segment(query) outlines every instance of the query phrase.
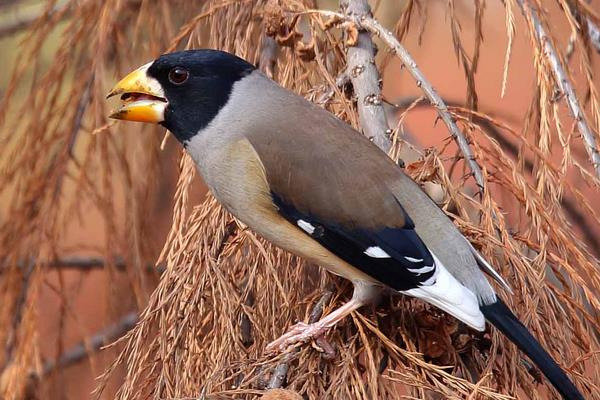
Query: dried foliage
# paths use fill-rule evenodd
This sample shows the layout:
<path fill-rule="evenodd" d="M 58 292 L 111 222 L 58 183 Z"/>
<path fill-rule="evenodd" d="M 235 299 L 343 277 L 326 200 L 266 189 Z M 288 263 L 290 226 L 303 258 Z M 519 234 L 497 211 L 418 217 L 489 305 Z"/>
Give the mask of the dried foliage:
<path fill-rule="evenodd" d="M 306 320 L 324 292 L 334 292 L 325 313 L 349 297 L 351 285 L 271 246 L 233 219 L 210 196 L 200 205 L 191 204 L 189 195 L 196 171 L 191 160 L 182 154 L 174 200 L 172 225 L 158 262 L 166 267 L 156 288 L 146 272 L 156 253 L 148 239 L 153 226 L 152 201 L 156 197 L 161 129 L 141 132 L 138 126 L 107 124 L 108 107 L 103 99 L 114 78 L 167 50 L 203 47 L 224 49 L 259 64 L 280 83 L 316 102 L 356 126 L 359 116 L 346 84 L 338 88 L 338 77 L 345 69 L 345 49 L 355 41 L 356 27 L 324 18 L 312 1 L 212 0 L 203 2 L 118 0 L 48 2 L 41 16 L 29 27 L 16 68 L 0 106 L 2 153 L 0 195 L 9 205 L 0 222 L 0 343 L 5 344 L 0 356 L 0 398 L 21 399 L 36 392 L 37 377 L 44 379 L 35 315 L 44 278 L 57 259 L 70 254 L 61 244 L 72 221 L 94 212 L 103 219 L 104 239 L 94 250 L 106 260 L 105 270 L 109 277 L 123 264 L 141 315 L 135 327 L 115 343 L 121 353 L 99 380 L 96 396 L 113 397 L 103 389 L 112 377 L 119 381 L 117 399 L 255 398 L 273 387 L 279 373 L 286 388 L 310 398 L 359 399 L 398 398 L 511 398 L 508 394 L 545 399 L 547 386 L 536 381 L 535 369 L 497 332 L 477 333 L 421 302 L 398 296 L 385 299 L 378 307 L 360 311 L 330 334 L 338 354 L 330 361 L 310 345 L 279 355 L 264 354 L 264 346 L 297 320 Z M 467 78 L 467 105 L 448 109 L 467 140 L 484 177 L 485 189 L 480 196 L 468 196 L 476 187 L 450 137 L 445 148 L 424 151 L 420 160 L 407 166 L 406 171 L 422 184 L 437 183 L 445 189 L 440 201 L 459 227 L 508 280 L 515 294 L 507 301 L 589 398 L 600 398 L 599 262 L 570 224 L 561 201 L 566 197 L 596 226 L 600 225 L 598 210 L 569 179 L 575 175 L 597 190 L 599 182 L 587 154 L 599 139 L 600 113 L 592 59 L 597 57 L 588 33 L 600 20 L 587 2 L 560 0 L 561 16 L 571 24 L 573 53 L 570 61 L 548 51 L 566 45 L 553 36 L 547 13 L 539 1 L 505 0 L 507 39 L 505 78 L 509 72 L 518 9 L 523 9 L 527 23 L 519 34 L 531 37 L 537 83 L 526 126 L 520 131 L 479 111 L 474 77 L 485 41 L 480 37 L 487 2 L 474 0 L 475 19 L 467 19 L 455 10 L 460 2 L 447 1 L 454 50 Z M 426 30 L 430 1 L 407 0 L 393 32 L 401 39 L 410 30 Z M 39 65 L 40 53 L 49 32 L 61 29 L 62 42 L 47 70 Z M 416 103 L 401 113 L 391 136 L 394 157 L 403 146 L 403 120 Z M 462 44 L 461 24 L 475 24 L 477 36 L 474 52 Z M 513 155 L 491 135 L 490 127 L 517 145 Z M 28 90 L 27 100 L 21 105 L 10 101 L 19 90 Z M 575 121 L 566 112 L 574 100 L 581 109 Z M 505 207 L 521 210 L 508 221 L 502 212 Z M 272 391 L 269 398 L 294 398 L 294 394 Z M 583 123 L 594 139 L 579 137 Z M 565 94 L 565 82 L 579 91 Z M 557 79 L 555 62 L 565 75 Z M 125 204 L 125 213 L 118 214 L 118 204 Z"/>

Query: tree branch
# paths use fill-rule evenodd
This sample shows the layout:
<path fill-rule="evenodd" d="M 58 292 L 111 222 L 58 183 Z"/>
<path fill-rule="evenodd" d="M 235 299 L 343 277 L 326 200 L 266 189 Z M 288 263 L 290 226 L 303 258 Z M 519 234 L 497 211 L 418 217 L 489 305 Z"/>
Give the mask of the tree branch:
<path fill-rule="evenodd" d="M 431 84 L 423 74 L 410 54 L 400 43 L 391 31 L 387 30 L 376 20 L 370 17 L 364 15 L 359 17 L 355 16 L 341 14 L 333 11 L 315 10 L 315 12 L 328 16 L 352 23 L 367 30 L 380 37 L 394 52 L 401 60 L 409 72 L 423 91 L 433 107 L 435 107 L 440 117 L 445 123 L 460 149 L 467 164 L 471 170 L 478 185 L 482 191 L 484 187 L 484 182 L 482 170 L 477 163 L 466 138 L 457 126 L 444 101 L 437 93 Z"/>
<path fill-rule="evenodd" d="M 56 360 L 46 362 L 43 367 L 40 376 L 45 376 L 51 373 L 57 369 L 61 369 L 77 363 L 90 355 L 115 341 L 129 331 L 137 322 L 139 318 L 137 312 L 133 311 L 124 316 L 114 324 L 103 329 L 92 336 L 82 341 L 65 352 Z"/>
<path fill-rule="evenodd" d="M 84 87 L 82 96 L 79 101 L 77 109 L 73 120 L 74 122 L 69 137 L 68 154 L 70 158 L 74 158 L 73 150 L 80 130 L 85 112 L 90 103 L 92 87 L 94 83 L 95 78 L 95 74 L 92 72 L 87 82 Z"/>
<path fill-rule="evenodd" d="M 23 316 L 23 309 L 26 303 L 30 280 L 32 274 L 35 268 L 35 263 L 32 259 L 29 263 L 24 263 L 22 281 L 19 295 L 16 300 L 13 313 L 12 330 L 10 330 L 6 341 L 5 352 L 5 358 L 7 365 L 12 360 L 14 353 L 14 346 L 16 341 L 17 331 Z"/>
<path fill-rule="evenodd" d="M 356 96 L 360 123 L 363 133 L 380 148 L 387 153 L 391 147 L 391 142 L 388 136 L 390 131 L 382 102 L 380 83 L 380 76 L 375 63 L 375 57 L 376 49 L 369 32 L 364 29 L 359 29 L 358 36 L 355 43 L 347 49 L 347 64 L 346 71 L 349 76 Z M 371 11 L 367 0 L 340 0 L 340 8 L 347 16 L 355 18 L 362 18 L 371 17 Z"/>
<path fill-rule="evenodd" d="M 598 53 L 600 53 L 600 29 L 591 19 L 586 17 L 587 24 L 590 41 L 595 48 Z"/>
<path fill-rule="evenodd" d="M 576 122 L 579 131 L 583 138 L 590 160 L 598 178 L 600 178 L 600 154 L 597 147 L 595 135 L 588 125 L 584 114 L 581 108 L 574 89 L 563 67 L 558 55 L 545 31 L 543 26 L 535 10 L 527 0 L 517 0 L 526 19 L 530 21 L 534 27 L 537 39 L 543 49 L 552 69 L 555 79 L 560 89 L 566 97 L 569 108 Z"/>
<path fill-rule="evenodd" d="M 578 1 L 572 0 L 568 2 L 571 13 L 577 17 L 579 23 L 584 21 L 587 25 L 587 31 L 590 42 L 599 54 L 600 52 L 600 28 L 595 24 L 591 18 L 581 13 L 579 9 L 575 4 Z M 571 43 L 568 44 L 571 45 Z"/>
<path fill-rule="evenodd" d="M 346 69 L 340 73 L 336 79 L 335 84 L 338 89 L 341 90 L 351 81 Z M 332 86 L 328 91 L 322 94 L 316 101 L 316 103 L 322 106 L 326 105 L 333 97 L 335 94 L 335 90 Z"/>
<path fill-rule="evenodd" d="M 45 264 L 46 267 L 52 269 L 69 269 L 78 270 L 82 272 L 87 272 L 98 269 L 101 269 L 110 262 L 102 258 L 90 257 L 66 257 L 53 260 Z M 121 257 L 117 257 L 112 261 L 112 265 L 119 271 L 125 271 L 127 264 Z M 149 263 L 144 268 L 149 272 L 156 271 L 161 274 L 165 271 L 165 266 L 161 264 L 157 266 Z M 19 261 L 16 266 L 21 269 L 28 269 L 31 262 L 35 265 L 35 261 Z M 7 266 L 3 264 L 0 269 L 0 276 L 2 270 Z"/>

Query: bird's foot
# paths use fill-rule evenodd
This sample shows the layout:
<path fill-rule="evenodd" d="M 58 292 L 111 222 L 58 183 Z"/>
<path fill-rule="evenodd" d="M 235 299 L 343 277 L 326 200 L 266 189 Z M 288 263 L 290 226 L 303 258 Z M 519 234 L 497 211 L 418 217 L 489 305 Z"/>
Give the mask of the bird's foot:
<path fill-rule="evenodd" d="M 354 295 L 351 300 L 320 320 L 314 323 L 308 324 L 301 322 L 295 325 L 285 334 L 276 340 L 270 343 L 266 348 L 267 351 L 282 351 L 295 344 L 313 341 L 313 346 L 318 350 L 323 352 L 327 358 L 333 358 L 335 355 L 335 349 L 324 339 L 323 334 L 352 312 L 360 307 L 364 304 L 364 299 L 359 296 L 355 298 Z"/>
<path fill-rule="evenodd" d="M 306 343 L 313 341 L 313 347 L 324 354 L 328 358 L 335 356 L 335 348 L 322 336 L 330 327 L 320 321 L 317 322 L 310 324 L 300 322 L 291 327 L 289 331 L 274 341 L 270 343 L 266 346 L 267 351 L 283 351 L 292 346 L 301 343 Z"/>

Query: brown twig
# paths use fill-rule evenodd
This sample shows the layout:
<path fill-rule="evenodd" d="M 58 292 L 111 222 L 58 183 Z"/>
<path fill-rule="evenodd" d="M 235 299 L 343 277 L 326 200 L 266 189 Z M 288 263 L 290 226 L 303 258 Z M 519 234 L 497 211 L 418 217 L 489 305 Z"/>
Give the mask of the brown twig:
<path fill-rule="evenodd" d="M 87 272 L 103 268 L 107 265 L 111 264 L 117 271 L 126 271 L 127 264 L 123 258 L 117 257 L 110 262 L 102 258 L 92 257 L 67 257 L 53 260 L 47 263 L 46 266 L 51 269 L 68 269 L 77 270 L 83 272 Z M 148 273 L 155 270 L 160 273 L 163 273 L 165 268 L 164 265 L 147 264 L 145 268 Z M 18 261 L 17 266 L 21 269 L 25 269 L 29 268 L 30 262 L 28 261 Z"/>
<path fill-rule="evenodd" d="M 315 323 L 320 320 L 323 314 L 324 308 L 326 304 L 330 301 L 333 295 L 333 291 L 325 291 L 319 300 L 315 305 L 310 313 L 308 323 L 311 324 Z"/>
<path fill-rule="evenodd" d="M 86 358 L 92 353 L 97 351 L 110 344 L 124 335 L 138 322 L 138 312 L 132 311 L 121 318 L 115 323 L 103 329 L 64 352 L 57 360 L 46 362 L 43 367 L 40 376 L 45 376 L 58 369 L 62 369 L 74 364 Z"/>
<path fill-rule="evenodd" d="M 95 77 L 94 73 L 92 73 L 84 87 L 83 93 L 79 101 L 77 109 L 75 114 L 74 121 L 69 137 L 68 154 L 70 158 L 73 158 L 73 149 L 76 143 L 78 135 L 81 129 L 81 125 L 87 108 L 90 103 L 91 95 L 91 90 L 94 83 Z"/>
<path fill-rule="evenodd" d="M 20 291 L 14 307 L 13 315 L 12 328 L 8 337 L 5 348 L 5 358 L 7 365 L 13 357 L 14 347 L 16 339 L 16 333 L 23 317 L 23 308 L 25 305 L 29 288 L 29 284 L 31 276 L 35 268 L 36 263 L 32 259 L 24 265 L 24 269 Z"/>
<path fill-rule="evenodd" d="M 290 355 L 295 353 L 299 350 L 295 350 L 284 357 L 286 361 L 279 363 L 275 368 L 269 381 L 267 388 L 270 389 L 281 388 L 285 382 L 289 368 L 289 362 L 287 359 L 291 358 Z"/>

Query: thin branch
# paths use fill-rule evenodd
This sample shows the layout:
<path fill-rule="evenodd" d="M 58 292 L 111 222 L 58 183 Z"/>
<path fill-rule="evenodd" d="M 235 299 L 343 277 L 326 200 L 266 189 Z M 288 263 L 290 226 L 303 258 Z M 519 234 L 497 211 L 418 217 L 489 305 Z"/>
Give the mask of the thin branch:
<path fill-rule="evenodd" d="M 526 19 L 530 20 L 535 30 L 538 42 L 543 46 L 544 52 L 548 59 L 556 81 L 560 89 L 565 95 L 570 110 L 576 122 L 578 129 L 584 140 L 586 149 L 591 160 L 592 165 L 598 178 L 600 178 L 600 153 L 597 147 L 595 135 L 588 125 L 584 114 L 580 106 L 574 89 L 554 47 L 543 26 L 535 10 L 527 0 L 517 0 Z"/>
<path fill-rule="evenodd" d="M 22 320 L 23 313 L 23 309 L 26 303 L 30 279 L 36 265 L 34 261 L 30 260 L 28 263 L 24 264 L 24 269 L 21 286 L 18 298 L 16 300 L 15 307 L 13 313 L 12 329 L 9 333 L 9 335 L 6 341 L 5 352 L 5 359 L 8 364 L 13 357 L 15 343 L 17 339 L 16 338 L 18 328 Z"/>
<path fill-rule="evenodd" d="M 90 103 L 91 97 L 91 90 L 95 79 L 95 75 L 92 71 L 92 73 L 84 87 L 83 93 L 80 99 L 73 121 L 74 121 L 69 137 L 68 154 L 70 158 L 74 158 L 73 150 L 80 130 L 83 118 L 85 114 L 86 110 Z"/>
<path fill-rule="evenodd" d="M 482 171 L 480 167 L 477 163 L 466 138 L 455 123 L 454 119 L 451 115 L 446 104 L 423 74 L 410 54 L 400 43 L 396 38 L 392 32 L 384 28 L 379 22 L 372 18 L 365 16 L 357 17 L 344 15 L 333 11 L 315 10 L 317 13 L 339 19 L 344 20 L 366 29 L 378 36 L 388 45 L 401 60 L 409 72 L 426 95 L 432 106 L 436 108 L 438 114 L 447 126 L 451 134 L 457 143 L 468 165 L 472 172 L 478 186 L 483 190 L 484 186 L 484 180 Z"/>
<path fill-rule="evenodd" d="M 598 53 L 600 53 L 600 29 L 590 18 L 586 18 L 587 21 L 588 33 L 590 40 L 590 41 L 595 48 Z"/>
<path fill-rule="evenodd" d="M 408 52 L 399 42 L 395 37 L 392 32 L 388 31 L 377 21 L 371 18 L 365 18 L 360 20 L 360 24 L 379 36 L 391 47 L 401 60 L 416 81 L 418 86 L 423 90 L 433 107 L 435 107 L 440 117 L 445 123 L 460 149 L 474 176 L 476 182 L 482 191 L 484 187 L 484 180 L 482 171 L 477 163 L 466 138 L 456 124 L 448 109 L 446 104 L 423 74 L 412 57 Z"/>
<path fill-rule="evenodd" d="M 49 361 L 44 364 L 40 376 L 45 376 L 58 369 L 65 368 L 78 362 L 86 358 L 93 353 L 110 344 L 121 337 L 134 327 L 139 318 L 137 312 L 133 311 L 120 318 L 116 323 L 105 328 L 74 346 L 60 355 L 58 359 L 54 361 Z"/>
<path fill-rule="evenodd" d="M 369 33 L 361 29 L 355 42 L 347 49 L 347 67 L 336 79 L 336 87 L 341 88 L 350 80 L 357 100 L 357 105 L 361 127 L 364 135 L 370 139 L 374 144 L 387 153 L 391 148 L 392 144 L 388 136 L 390 132 L 383 105 L 380 84 L 380 76 L 375 63 L 375 54 L 376 50 Z M 289 362 L 299 349 L 295 349 L 285 356 L 284 360 L 276 366 L 272 374 L 268 385 L 268 389 L 280 388 L 285 382 L 289 369 Z M 340 8 L 350 16 L 364 17 L 371 16 L 371 10 L 367 0 L 340 0 Z M 325 304 L 330 301 L 333 293 L 327 290 L 314 306 L 309 317 L 309 324 L 314 323 L 319 320 L 322 315 Z M 330 100 L 335 90 L 332 89 L 320 99 L 319 103 L 324 103 Z"/>
<path fill-rule="evenodd" d="M 580 12 L 578 7 L 573 3 L 578 3 L 572 0 L 568 2 L 570 10 L 573 15 L 577 16 L 580 22 L 585 21 L 587 25 L 587 30 L 590 42 L 599 54 L 600 52 L 600 29 L 593 21 L 589 16 L 585 16 Z M 571 40 L 569 43 L 569 48 L 571 45 Z"/>
<path fill-rule="evenodd" d="M 318 322 L 322 317 L 325 305 L 330 301 L 333 295 L 333 291 L 325 291 L 319 300 L 315 305 L 310 313 L 308 323 L 311 324 Z"/>
<path fill-rule="evenodd" d="M 387 153 L 391 147 L 391 142 L 389 138 L 390 131 L 382 102 L 379 72 L 375 63 L 375 57 L 376 49 L 369 32 L 364 29 L 359 29 L 358 36 L 355 41 L 347 50 L 347 65 L 346 70 L 350 77 L 356 98 L 360 123 L 363 133 L 380 148 Z M 364 18 L 371 17 L 371 11 L 367 0 L 340 0 L 340 9 L 352 18 Z"/>
<path fill-rule="evenodd" d="M 48 268 L 59 269 L 74 269 L 82 271 L 89 271 L 104 268 L 108 263 L 106 259 L 92 257 L 88 258 L 84 257 L 71 257 L 67 258 L 57 259 L 48 264 Z M 118 270 L 125 270 L 126 264 L 124 260 L 120 258 L 115 259 L 113 263 L 114 267 Z"/>
<path fill-rule="evenodd" d="M 127 264 L 123 258 L 117 257 L 110 262 L 102 258 L 90 257 L 67 257 L 53 260 L 44 264 L 47 268 L 54 269 L 68 269 L 77 270 L 83 272 L 88 272 L 94 270 L 101 269 L 110 264 L 118 271 L 125 271 Z M 149 272 L 156 271 L 160 274 L 164 273 L 165 267 L 163 264 L 156 266 L 150 263 L 145 266 L 145 270 Z M 30 264 L 33 261 L 19 261 L 17 264 L 18 268 L 23 269 L 28 269 Z M 0 276 L 2 270 L 5 269 L 6 265 L 2 265 L 0 269 Z"/>
<path fill-rule="evenodd" d="M 336 79 L 335 83 L 337 88 L 341 91 L 350 81 L 350 77 L 346 69 L 340 73 Z M 322 94 L 316 101 L 316 103 L 322 106 L 326 105 L 332 99 L 335 94 L 335 90 L 332 86 L 328 91 Z"/>

